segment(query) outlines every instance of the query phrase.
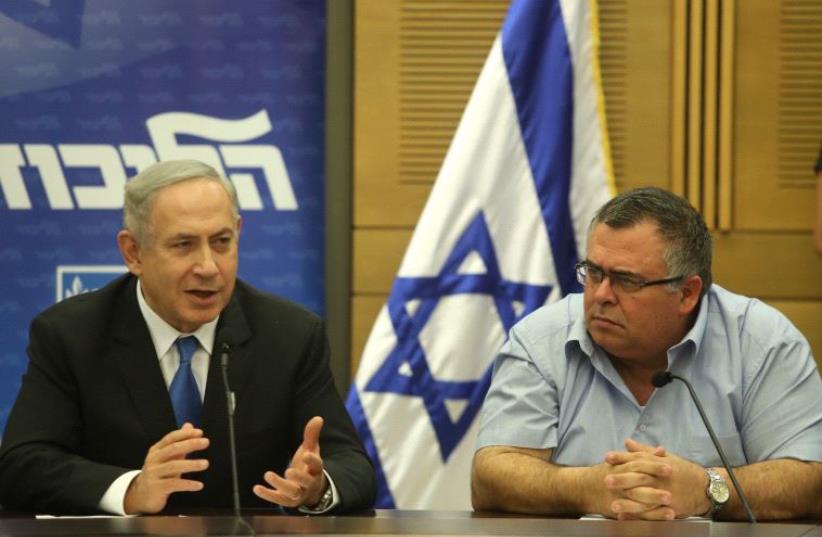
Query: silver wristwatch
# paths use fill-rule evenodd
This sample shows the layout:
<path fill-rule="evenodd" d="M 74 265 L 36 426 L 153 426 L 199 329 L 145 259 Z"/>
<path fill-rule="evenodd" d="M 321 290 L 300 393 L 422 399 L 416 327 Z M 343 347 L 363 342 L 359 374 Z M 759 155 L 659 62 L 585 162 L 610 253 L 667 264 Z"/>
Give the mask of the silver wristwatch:
<path fill-rule="evenodd" d="M 333 501 L 333 490 L 329 482 L 328 485 L 318 504 L 312 507 L 311 510 L 315 511 L 320 512 L 327 510 L 331 505 Z"/>
<path fill-rule="evenodd" d="M 708 485 L 705 493 L 711 502 L 711 507 L 705 516 L 712 519 L 724 506 L 728 501 L 730 497 L 730 490 L 725 480 L 712 468 L 706 468 L 706 472 L 708 476 Z"/>

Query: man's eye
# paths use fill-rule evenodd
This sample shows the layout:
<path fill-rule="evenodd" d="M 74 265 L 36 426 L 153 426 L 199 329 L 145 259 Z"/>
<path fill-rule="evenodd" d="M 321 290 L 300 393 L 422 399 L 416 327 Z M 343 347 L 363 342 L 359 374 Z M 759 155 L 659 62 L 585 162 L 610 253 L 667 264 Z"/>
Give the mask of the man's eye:
<path fill-rule="evenodd" d="M 602 280 L 604 276 L 604 274 L 602 270 L 595 268 L 589 267 L 588 270 L 588 274 L 591 279 L 598 282 Z"/>
<path fill-rule="evenodd" d="M 631 288 L 631 289 L 640 287 L 642 283 L 640 280 L 626 275 L 617 275 L 611 275 L 614 279 L 618 280 L 619 284 L 625 288 Z"/>

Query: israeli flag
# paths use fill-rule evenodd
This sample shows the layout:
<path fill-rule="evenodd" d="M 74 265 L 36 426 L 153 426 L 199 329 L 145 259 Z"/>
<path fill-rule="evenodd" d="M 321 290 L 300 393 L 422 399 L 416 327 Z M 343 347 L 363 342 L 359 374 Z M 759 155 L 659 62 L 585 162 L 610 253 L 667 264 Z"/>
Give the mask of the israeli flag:
<path fill-rule="evenodd" d="M 429 509 L 470 509 L 470 469 L 477 430 L 476 417 L 490 383 L 492 359 L 514 323 L 539 307 L 579 288 L 574 275 L 574 265 L 584 254 L 587 227 L 592 216 L 613 192 L 597 57 L 596 3 L 577 0 L 515 0 L 482 70 L 385 304 L 370 334 L 347 405 L 378 474 L 378 508 Z"/>

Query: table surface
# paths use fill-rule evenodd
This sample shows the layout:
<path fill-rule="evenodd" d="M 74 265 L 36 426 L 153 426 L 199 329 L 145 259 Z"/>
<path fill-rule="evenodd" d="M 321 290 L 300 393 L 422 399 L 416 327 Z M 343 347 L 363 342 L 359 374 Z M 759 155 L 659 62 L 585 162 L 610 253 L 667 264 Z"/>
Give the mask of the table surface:
<path fill-rule="evenodd" d="M 395 535 L 446 536 L 517 536 L 570 537 L 580 536 L 635 537 L 743 537 L 822 537 L 822 524 L 813 522 L 748 524 L 740 522 L 680 521 L 668 522 L 619 522 L 611 520 L 586 520 L 547 518 L 469 512 L 378 510 L 354 515 L 325 517 L 292 516 L 255 512 L 246 513 L 244 518 L 258 535 L 358 535 L 381 536 Z M 105 518 L 68 518 L 43 519 L 0 517 L 0 535 L 52 536 L 65 535 L 103 536 L 146 535 L 178 536 L 195 535 L 251 535 L 251 530 L 234 517 L 219 515 L 121 517 Z"/>

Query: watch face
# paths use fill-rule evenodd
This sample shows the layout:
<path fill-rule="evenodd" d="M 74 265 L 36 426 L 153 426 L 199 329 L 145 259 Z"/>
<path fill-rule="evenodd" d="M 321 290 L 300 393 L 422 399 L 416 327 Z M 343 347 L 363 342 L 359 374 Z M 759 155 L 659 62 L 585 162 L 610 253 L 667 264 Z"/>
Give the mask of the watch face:
<path fill-rule="evenodd" d="M 712 497 L 717 503 L 722 504 L 728 501 L 730 494 L 727 484 L 720 482 L 714 481 L 712 480 L 710 487 L 710 493 Z"/>

